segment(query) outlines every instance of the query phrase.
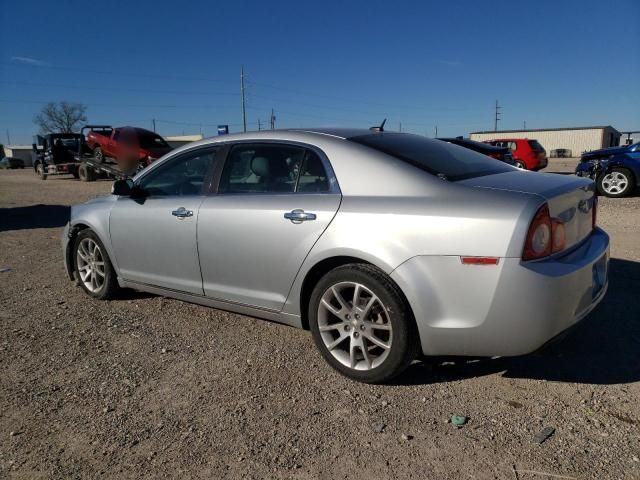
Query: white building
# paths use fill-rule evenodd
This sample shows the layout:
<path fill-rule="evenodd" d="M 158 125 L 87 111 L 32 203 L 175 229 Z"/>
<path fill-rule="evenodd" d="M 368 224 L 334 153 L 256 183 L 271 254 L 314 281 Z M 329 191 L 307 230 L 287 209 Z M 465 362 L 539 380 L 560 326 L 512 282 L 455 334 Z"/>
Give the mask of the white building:
<path fill-rule="evenodd" d="M 32 166 L 32 145 L 0 145 L 0 158 L 5 157 L 3 156 L 18 158 L 23 160 L 26 166 Z"/>
<path fill-rule="evenodd" d="M 621 133 L 610 126 L 593 126 L 591 127 L 561 128 L 543 129 L 491 131 L 471 132 L 470 138 L 477 141 L 496 140 L 520 138 L 535 139 L 545 148 L 548 153 L 557 149 L 567 149 L 571 151 L 571 156 L 578 157 L 584 152 L 619 145 Z"/>

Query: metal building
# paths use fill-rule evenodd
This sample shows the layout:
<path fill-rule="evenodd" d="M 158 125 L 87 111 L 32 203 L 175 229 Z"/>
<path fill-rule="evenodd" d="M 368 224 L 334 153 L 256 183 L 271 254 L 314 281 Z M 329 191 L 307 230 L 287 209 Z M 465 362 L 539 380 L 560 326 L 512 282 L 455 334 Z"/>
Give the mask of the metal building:
<path fill-rule="evenodd" d="M 471 132 L 470 136 L 471 140 L 482 141 L 500 139 L 520 138 L 535 139 L 550 153 L 554 150 L 561 149 L 570 150 L 573 157 L 578 157 L 584 152 L 619 145 L 621 133 L 611 126 L 593 126 L 591 127 L 559 128 L 545 129 L 513 130 Z"/>

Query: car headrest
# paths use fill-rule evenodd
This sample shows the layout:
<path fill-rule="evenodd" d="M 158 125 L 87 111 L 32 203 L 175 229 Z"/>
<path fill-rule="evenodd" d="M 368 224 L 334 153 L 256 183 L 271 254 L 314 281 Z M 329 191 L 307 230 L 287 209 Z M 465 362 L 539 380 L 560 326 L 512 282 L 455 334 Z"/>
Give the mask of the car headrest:
<path fill-rule="evenodd" d="M 251 169 L 254 174 L 260 177 L 285 177 L 289 175 L 289 169 L 285 159 L 279 158 L 269 158 L 261 156 L 255 156 L 251 162 Z"/>

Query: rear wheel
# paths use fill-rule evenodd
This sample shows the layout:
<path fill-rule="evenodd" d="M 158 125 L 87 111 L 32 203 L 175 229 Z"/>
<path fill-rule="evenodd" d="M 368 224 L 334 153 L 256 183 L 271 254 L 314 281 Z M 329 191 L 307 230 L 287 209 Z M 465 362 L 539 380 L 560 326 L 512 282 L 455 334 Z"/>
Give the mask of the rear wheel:
<path fill-rule="evenodd" d="M 602 195 L 609 197 L 623 197 L 629 194 L 633 190 L 634 184 L 632 173 L 627 169 L 618 167 L 614 167 L 611 171 L 599 177 L 597 183 L 598 189 Z"/>
<path fill-rule="evenodd" d="M 316 345 L 327 362 L 335 369 L 349 378 L 368 383 L 379 383 L 387 381 L 401 373 L 416 357 L 418 350 L 417 336 L 414 320 L 403 296 L 395 283 L 378 268 L 363 264 L 349 264 L 337 268 L 325 275 L 314 288 L 309 305 L 310 328 Z"/>
<path fill-rule="evenodd" d="M 516 161 L 515 164 L 516 167 L 520 169 L 526 170 L 526 164 L 524 162 L 520 161 Z"/>
<path fill-rule="evenodd" d="M 119 289 L 115 272 L 103 244 L 94 232 L 88 229 L 80 232 L 76 238 L 74 249 L 74 268 L 77 279 L 82 289 L 91 296 L 103 300 L 113 298 Z"/>

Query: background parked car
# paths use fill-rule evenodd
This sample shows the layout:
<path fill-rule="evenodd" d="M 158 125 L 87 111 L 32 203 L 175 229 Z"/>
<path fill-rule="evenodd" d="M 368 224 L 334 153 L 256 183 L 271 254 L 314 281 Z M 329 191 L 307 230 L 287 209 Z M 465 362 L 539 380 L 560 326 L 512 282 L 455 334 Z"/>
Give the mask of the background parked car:
<path fill-rule="evenodd" d="M 572 151 L 569 149 L 553 149 L 555 150 L 551 150 L 550 155 L 551 158 L 568 158 L 572 156 Z"/>
<path fill-rule="evenodd" d="M 538 141 L 534 139 L 528 139 L 509 138 L 505 139 L 496 139 L 483 142 L 496 146 L 509 148 L 513 156 L 514 161 L 518 164 L 519 168 L 535 171 L 545 168 L 548 162 L 546 151 Z"/>
<path fill-rule="evenodd" d="M 474 151 L 491 157 L 517 167 L 522 168 L 521 166 L 514 161 L 511 151 L 505 147 L 499 147 L 459 137 L 453 138 L 437 138 L 440 140 L 467 148 Z"/>
<path fill-rule="evenodd" d="M 595 179 L 599 192 L 603 195 L 610 197 L 623 197 L 632 193 L 640 184 L 640 142 L 633 145 L 607 148 L 583 153 L 575 171 L 578 176 L 590 176 L 594 169 L 600 172 Z"/>
<path fill-rule="evenodd" d="M 131 163 L 141 163 L 146 166 L 172 150 L 172 149 L 162 137 L 155 133 L 141 128 L 128 127 L 91 129 L 87 135 L 87 143 L 98 162 L 103 162 L 108 158 L 114 159 L 124 170 L 131 170 Z"/>
<path fill-rule="evenodd" d="M 24 161 L 21 159 L 13 157 L 5 157 L 0 160 L 0 169 L 24 169 Z"/>

